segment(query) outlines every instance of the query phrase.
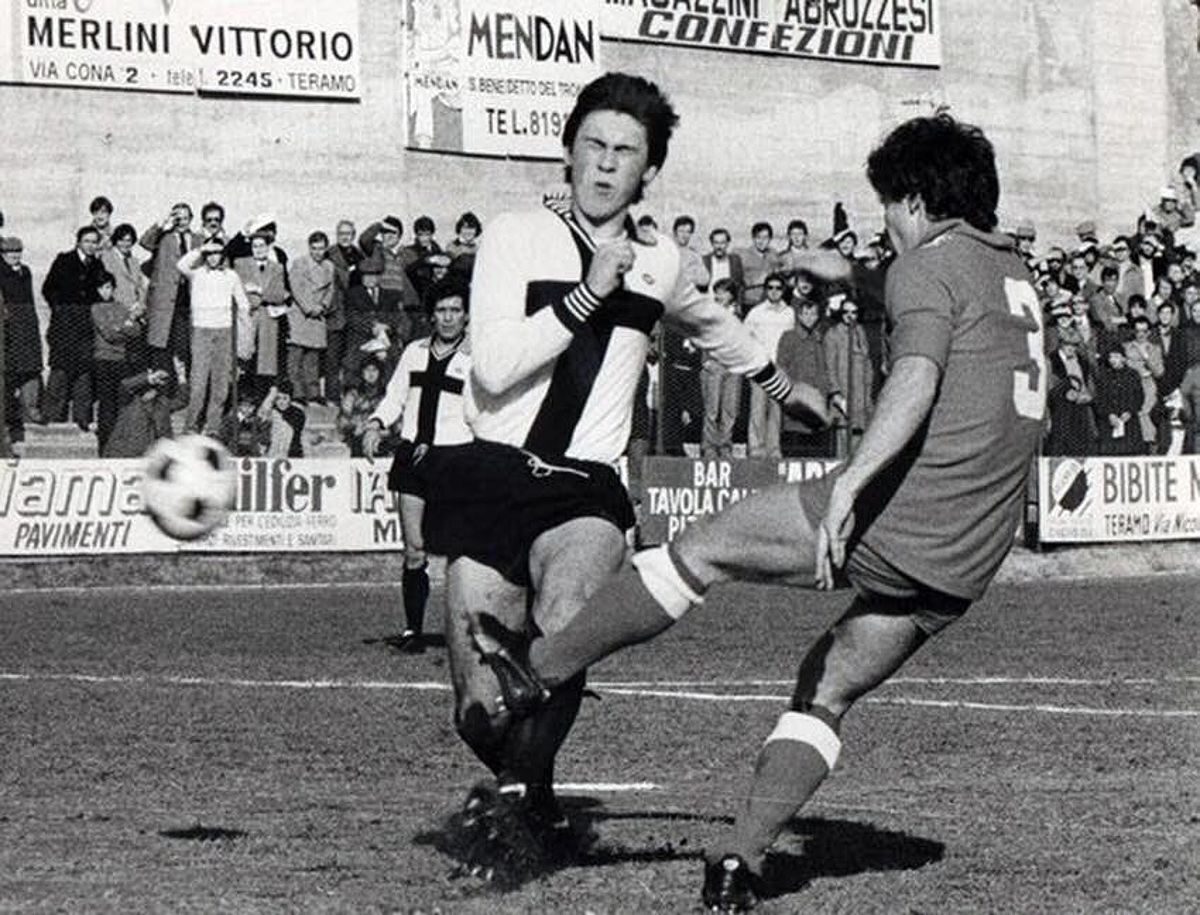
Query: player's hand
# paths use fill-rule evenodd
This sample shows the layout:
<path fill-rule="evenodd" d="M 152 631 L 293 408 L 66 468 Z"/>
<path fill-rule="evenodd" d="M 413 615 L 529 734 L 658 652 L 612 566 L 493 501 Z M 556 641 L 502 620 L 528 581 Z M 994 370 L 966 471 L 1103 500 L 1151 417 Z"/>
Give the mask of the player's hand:
<path fill-rule="evenodd" d="M 605 298 L 620 286 L 624 275 L 632 267 L 635 255 L 632 243 L 626 238 L 598 246 L 594 256 L 585 281 L 590 290 L 600 298 Z"/>
<path fill-rule="evenodd" d="M 794 381 L 793 386 L 786 399 L 781 404 L 782 411 L 789 417 L 813 426 L 824 428 L 829 426 L 832 418 L 824 395 L 814 387 L 803 382 Z"/>
<path fill-rule="evenodd" d="M 818 529 L 815 572 L 817 587 L 822 590 L 832 590 L 835 586 L 835 570 L 842 567 L 845 561 L 845 545 L 854 527 L 854 496 L 843 487 L 839 478 L 832 489 L 825 516 Z"/>
<path fill-rule="evenodd" d="M 362 439 L 362 445 L 364 456 L 370 459 L 374 459 L 378 452 L 382 439 L 383 431 L 377 422 L 370 422 L 363 434 Z"/>

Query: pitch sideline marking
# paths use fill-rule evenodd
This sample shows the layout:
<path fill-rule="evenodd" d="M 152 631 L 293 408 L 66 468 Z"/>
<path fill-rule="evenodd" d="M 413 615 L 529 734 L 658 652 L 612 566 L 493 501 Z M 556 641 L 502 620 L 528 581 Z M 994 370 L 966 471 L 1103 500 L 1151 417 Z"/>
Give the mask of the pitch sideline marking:
<path fill-rule="evenodd" d="M 298 690 L 345 689 L 394 691 L 426 691 L 447 692 L 451 688 L 446 683 L 431 681 L 368 681 L 335 679 L 313 680 L 258 680 L 242 678 L 215 678 L 172 676 L 58 674 L 30 674 L 0 672 L 0 682 L 24 682 L 47 681 L 127 685 L 218 686 L 259 689 L 294 689 Z M 1043 704 L 988 703 L 959 700 L 943 700 L 872 696 L 861 701 L 869 704 L 1007 712 L 1036 712 L 1050 714 L 1110 717 L 1181 718 L 1200 717 L 1200 710 L 1182 709 L 1113 709 Z M 611 695 L 640 698 L 662 698 L 714 702 L 788 702 L 791 696 L 770 694 L 735 694 L 664 689 L 626 688 L 597 683 L 593 687 Z"/>

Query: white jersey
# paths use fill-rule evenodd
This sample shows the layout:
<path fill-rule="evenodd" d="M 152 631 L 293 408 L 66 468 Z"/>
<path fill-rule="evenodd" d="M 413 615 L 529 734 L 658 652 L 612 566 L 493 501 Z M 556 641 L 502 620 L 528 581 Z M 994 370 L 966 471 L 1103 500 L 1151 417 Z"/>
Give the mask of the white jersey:
<path fill-rule="evenodd" d="M 624 452 L 630 432 L 635 391 L 646 362 L 651 332 L 660 317 L 729 370 L 753 376 L 768 388 L 788 388 L 786 377 L 777 374 L 766 353 L 736 317 L 720 307 L 681 276 L 679 248 L 671 239 L 660 235 L 657 245 L 634 244 L 635 258 L 622 287 L 601 302 L 583 282 L 596 245 L 571 214 L 569 202 L 558 201 L 536 211 L 503 214 L 491 222 L 480 243 L 472 280 L 472 367 L 467 402 L 467 421 L 478 438 L 525 448 L 545 457 L 560 456 L 611 463 Z"/>
<path fill-rule="evenodd" d="M 464 393 L 471 366 L 470 350 L 465 338 L 451 345 L 425 337 L 412 342 L 404 349 L 386 389 L 384 396 L 370 418 L 379 420 L 386 430 L 402 417 L 401 436 L 417 444 L 456 445 L 472 440 L 472 435 L 464 416 Z"/>

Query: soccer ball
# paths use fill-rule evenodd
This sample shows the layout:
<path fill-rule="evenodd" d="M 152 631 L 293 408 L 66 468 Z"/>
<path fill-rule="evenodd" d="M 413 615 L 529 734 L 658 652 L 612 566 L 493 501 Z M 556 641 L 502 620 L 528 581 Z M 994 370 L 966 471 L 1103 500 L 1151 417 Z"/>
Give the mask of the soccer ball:
<path fill-rule="evenodd" d="M 204 536 L 222 523 L 235 504 L 236 486 L 236 471 L 233 459 L 222 444 L 206 436 L 191 433 L 177 439 L 165 438 L 159 440 L 147 451 L 142 493 L 146 513 L 163 532 L 177 540 L 194 540 Z"/>

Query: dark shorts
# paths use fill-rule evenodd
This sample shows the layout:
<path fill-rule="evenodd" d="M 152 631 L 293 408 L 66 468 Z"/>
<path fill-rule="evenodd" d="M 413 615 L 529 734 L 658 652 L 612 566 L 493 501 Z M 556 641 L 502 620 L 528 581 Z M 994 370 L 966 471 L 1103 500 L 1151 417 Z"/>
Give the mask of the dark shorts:
<path fill-rule="evenodd" d="M 416 471 L 418 449 L 423 454 L 429 446 L 416 446 L 412 441 L 400 440 L 396 447 L 388 475 L 388 486 L 390 490 L 402 493 L 424 497 L 424 483 L 421 474 Z"/>
<path fill-rule="evenodd" d="M 932 635 L 965 613 L 972 601 L 922 584 L 905 573 L 860 538 L 857 530 L 848 543 L 845 564 L 837 573 L 837 583 L 842 587 L 850 587 L 862 598 L 870 602 L 872 611 L 892 615 L 909 615 L 915 625 L 928 635 Z M 796 488 L 802 509 L 814 530 L 818 528 L 826 512 L 833 484 L 839 474 L 835 471 L 819 479 L 798 484 Z"/>
<path fill-rule="evenodd" d="M 418 487 L 426 502 L 423 526 L 426 550 L 452 560 L 464 556 L 495 569 L 509 581 L 525 588 L 530 583 L 529 552 L 535 540 L 543 533 L 575 518 L 594 517 L 606 520 L 623 532 L 633 526 L 635 519 L 629 497 L 615 470 L 606 464 L 562 458 L 543 459 L 524 449 L 480 440 L 463 445 L 431 447 L 408 463 L 400 476 L 402 485 Z"/>

